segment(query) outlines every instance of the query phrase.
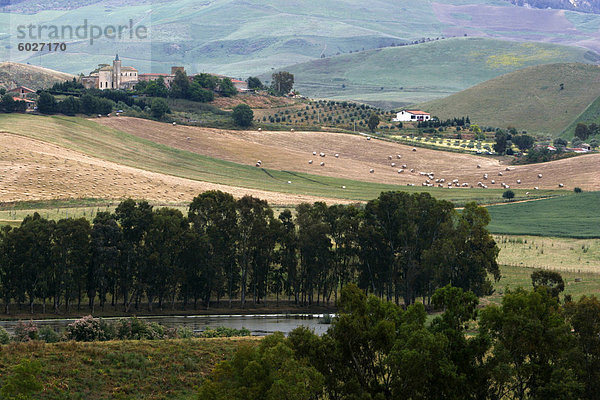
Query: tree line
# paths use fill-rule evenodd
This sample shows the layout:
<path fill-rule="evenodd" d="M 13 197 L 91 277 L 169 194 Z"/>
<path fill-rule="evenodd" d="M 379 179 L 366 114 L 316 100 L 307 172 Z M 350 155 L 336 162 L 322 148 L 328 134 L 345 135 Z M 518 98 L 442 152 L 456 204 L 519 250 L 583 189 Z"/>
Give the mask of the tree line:
<path fill-rule="evenodd" d="M 261 303 L 270 295 L 278 300 L 283 297 L 298 305 L 323 304 L 337 299 L 339 288 L 352 282 L 376 296 L 398 304 L 410 305 L 419 299 L 428 304 L 435 290 L 449 283 L 483 296 L 492 292 L 491 277 L 498 280 L 500 275 L 496 259 L 499 250 L 486 228 L 490 219 L 486 210 L 472 202 L 459 212 L 447 201 L 437 200 L 426 193 L 385 192 L 365 205 L 327 205 L 321 202 L 299 204 L 294 211 L 285 210 L 277 216 L 266 201 L 248 196 L 236 200 L 229 194 L 217 190 L 199 194 L 190 204 L 187 215 L 174 208 L 154 208 L 145 201 L 124 200 L 113 213 L 99 212 L 91 224 L 84 218 L 68 218 L 55 221 L 44 219 L 38 214 L 26 217 L 18 228 L 3 227 L 0 236 L 0 294 L 8 314 L 11 303 L 28 304 L 32 313 L 36 302 L 46 310 L 46 303 L 57 313 L 87 301 L 92 312 L 98 303 L 103 310 L 108 301 L 115 308 L 120 303 L 126 312 L 143 307 L 190 306 L 240 303 L 243 308 L 247 302 Z"/>
<path fill-rule="evenodd" d="M 536 285 L 536 277 L 532 276 L 533 289 L 507 290 L 500 305 L 492 304 L 480 309 L 476 294 L 449 285 L 435 291 L 432 301 L 441 313 L 428 323 L 424 306 L 420 302 L 405 309 L 373 296 L 368 296 L 356 286 L 350 285 L 342 290 L 339 303 L 340 312 L 325 335 L 319 337 L 305 327 L 296 328 L 286 339 L 281 333 L 266 337 L 258 346 L 241 347 L 230 360 L 221 362 L 200 386 L 199 399 L 211 400 L 264 399 L 332 400 L 451 399 L 495 400 L 504 399 L 597 399 L 600 387 L 600 301 L 595 297 L 583 297 L 577 301 L 566 300 L 562 305 L 553 287 L 544 284 Z"/>

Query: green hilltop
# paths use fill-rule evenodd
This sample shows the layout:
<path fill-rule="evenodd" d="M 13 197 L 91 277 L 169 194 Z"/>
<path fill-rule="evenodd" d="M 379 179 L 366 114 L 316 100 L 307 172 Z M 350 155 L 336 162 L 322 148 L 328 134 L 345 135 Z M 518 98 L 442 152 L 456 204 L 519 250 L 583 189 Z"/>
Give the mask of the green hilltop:
<path fill-rule="evenodd" d="M 321 59 L 287 67 L 295 76 L 296 87 L 305 95 L 320 98 L 350 99 L 391 106 L 413 104 L 447 96 L 498 76 L 530 66 L 562 62 L 592 63 L 600 59 L 598 55 L 581 48 L 530 42 L 521 43 L 489 39 L 468 37 L 439 40 L 416 45 L 385 48 Z M 452 116 L 466 114 L 453 111 Z M 263 75 L 262 79 L 269 79 L 269 75 Z"/>
<path fill-rule="evenodd" d="M 500 76 L 448 97 L 421 104 L 420 107 L 443 119 L 457 116 L 468 115 L 473 123 L 488 126 L 505 128 L 511 126 L 533 133 L 546 134 L 557 137 L 600 96 L 600 67 L 596 65 L 589 65 L 578 63 L 561 63 L 555 64 L 534 66 Z"/>
<path fill-rule="evenodd" d="M 167 72 L 172 65 L 181 65 L 194 72 L 215 72 L 243 78 L 291 65 L 334 55 L 392 46 L 417 41 L 447 37 L 477 36 L 520 41 L 539 41 L 581 46 L 599 52 L 595 34 L 600 24 L 600 15 L 553 10 L 529 10 L 524 20 L 522 7 L 516 7 L 503 0 L 406 0 L 401 2 L 349 0 L 330 0 L 326 2 L 271 0 L 211 0 L 111 1 L 79 0 L 43 2 L 36 0 L 23 0 L 1 9 L 0 16 L 0 59 L 25 62 L 74 73 L 87 73 L 98 64 L 107 62 L 118 52 L 125 63 L 147 72 Z M 33 24 L 79 27 L 86 20 L 90 26 L 128 25 L 130 21 L 148 27 L 152 37 L 141 41 L 97 39 L 91 46 L 88 40 L 67 40 L 67 52 L 19 52 L 16 26 Z"/>

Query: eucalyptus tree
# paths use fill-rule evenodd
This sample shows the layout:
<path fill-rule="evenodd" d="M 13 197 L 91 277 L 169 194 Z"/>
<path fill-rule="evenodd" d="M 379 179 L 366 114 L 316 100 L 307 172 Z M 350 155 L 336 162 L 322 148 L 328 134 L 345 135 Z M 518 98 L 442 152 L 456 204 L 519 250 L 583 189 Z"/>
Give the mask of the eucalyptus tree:
<path fill-rule="evenodd" d="M 106 212 L 99 212 L 94 219 L 91 235 L 91 259 L 87 275 L 87 287 L 90 310 L 94 312 L 96 295 L 98 297 L 101 309 L 104 310 L 107 295 L 110 291 L 113 297 L 113 301 L 116 296 L 116 291 L 118 276 L 118 269 L 123 237 L 121 229 L 117 223 L 113 214 Z"/>
<path fill-rule="evenodd" d="M 143 288 L 140 281 L 141 273 L 145 268 L 146 259 L 145 255 L 144 242 L 146 234 L 152 223 L 152 207 L 145 201 L 141 201 L 137 203 L 131 199 L 127 199 L 119 204 L 115 211 L 115 214 L 123 232 L 123 237 L 118 278 L 121 293 L 123 297 L 123 308 L 128 312 L 133 300 L 137 304 L 143 293 Z"/>
<path fill-rule="evenodd" d="M 77 298 L 78 302 L 78 310 L 80 307 L 82 291 L 86 285 L 86 281 L 85 277 L 89 269 L 91 245 L 91 227 L 88 220 L 84 218 L 75 219 L 71 218 L 58 220 L 52 235 L 53 246 L 51 247 L 52 251 L 52 258 L 54 266 L 54 277 L 55 293 L 60 295 L 61 290 L 64 296 L 66 311 L 69 312 L 71 301 Z"/>
<path fill-rule="evenodd" d="M 206 286 L 203 295 L 204 304 L 208 307 L 210 303 L 211 293 L 215 293 L 218 302 L 226 291 L 229 298 L 230 308 L 239 283 L 239 271 L 235 249 L 239 233 L 237 223 L 236 202 L 232 195 L 219 191 L 207 191 L 194 198 L 189 207 L 188 218 L 195 233 L 200 236 L 206 236 L 208 247 L 206 257 L 199 255 L 197 263 L 206 261 L 204 276 Z"/>

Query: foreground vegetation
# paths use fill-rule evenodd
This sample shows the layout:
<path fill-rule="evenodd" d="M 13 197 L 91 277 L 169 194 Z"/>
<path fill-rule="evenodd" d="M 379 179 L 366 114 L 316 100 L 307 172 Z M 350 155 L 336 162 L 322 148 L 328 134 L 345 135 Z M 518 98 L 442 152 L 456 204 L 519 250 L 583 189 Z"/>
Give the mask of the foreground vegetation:
<path fill-rule="evenodd" d="M 288 338 L 276 334 L 262 341 L 258 348 L 247 347 L 239 350 L 232 360 L 220 363 L 200 388 L 200 398 L 210 400 L 266 398 L 311 399 L 520 399 L 596 399 L 599 388 L 600 344 L 600 301 L 595 297 L 561 303 L 558 298 L 563 284 L 560 274 L 532 274 L 533 290 L 519 289 L 507 292 L 499 305 L 490 305 L 478 311 L 478 298 L 472 293 L 448 286 L 435 292 L 432 303 L 445 312 L 427 323 L 423 304 L 415 304 L 405 309 L 369 296 L 351 285 L 342 290 L 340 301 L 341 312 L 327 333 L 320 338 L 302 326 L 291 332 Z"/>
<path fill-rule="evenodd" d="M 150 312 L 157 301 L 161 311 L 164 305 L 174 309 L 176 301 L 183 300 L 183 306 L 203 304 L 206 308 L 226 297 L 230 304 L 239 294 L 242 308 L 249 297 L 255 305 L 270 295 L 292 297 L 296 304 L 310 305 L 337 299 L 338 288 L 352 281 L 385 299 L 411 304 L 418 298 L 429 299 L 434 289 L 450 283 L 483 296 L 492 292 L 488 274 L 498 279 L 497 246 L 485 228 L 489 221 L 488 211 L 471 202 L 459 213 L 450 202 L 437 200 L 425 193 L 411 195 L 401 192 L 386 192 L 368 203 L 364 209 L 355 205 L 300 204 L 294 217 L 289 209 L 276 217 L 267 202 L 248 196 L 235 200 L 231 195 L 218 191 L 209 191 L 198 196 L 190 203 L 187 218 L 180 211 L 170 208 L 153 209 L 147 202 L 123 201 L 113 213 L 99 212 L 91 224 L 84 218 L 68 218 L 53 222 L 35 214 L 24 219 L 19 228 L 4 227 L 0 236 L 0 293 L 8 315 L 11 303 L 27 303 L 33 314 L 37 302 L 59 313 L 63 306 L 67 313 L 76 301 L 78 311 L 86 295 L 92 313 L 97 302 L 103 311 L 109 298 L 114 306 L 120 297 L 125 312 L 137 310 L 146 302 Z"/>
<path fill-rule="evenodd" d="M 31 370 L 30 363 L 38 363 L 40 372 L 34 376 L 34 381 L 41 386 L 30 394 L 29 398 L 42 399 L 174 399 L 196 399 L 198 387 L 204 377 L 220 360 L 229 359 L 241 344 L 252 346 L 256 343 L 256 338 L 229 338 L 195 339 L 113 341 L 88 343 L 70 341 L 51 344 L 35 341 L 0 346 L 0 380 L 4 385 L 8 382 L 24 383 L 25 379 L 29 374 L 23 373 L 23 369 Z"/>

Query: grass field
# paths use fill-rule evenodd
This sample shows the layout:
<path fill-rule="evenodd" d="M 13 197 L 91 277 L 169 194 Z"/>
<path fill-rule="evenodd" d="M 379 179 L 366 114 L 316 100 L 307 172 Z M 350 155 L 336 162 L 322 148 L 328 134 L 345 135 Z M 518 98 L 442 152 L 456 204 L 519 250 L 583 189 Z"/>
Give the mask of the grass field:
<path fill-rule="evenodd" d="M 488 210 L 492 219 L 489 229 L 492 233 L 501 234 L 509 234 L 585 238 L 600 238 L 600 216 L 597 211 L 600 203 L 600 192 L 584 193 L 576 194 L 576 195 L 511 204 L 494 206 L 489 206 Z"/>
<path fill-rule="evenodd" d="M 492 296 L 486 297 L 484 303 L 488 301 L 496 303 L 500 303 L 502 296 L 507 288 L 514 290 L 519 287 L 527 289 L 532 288 L 531 279 L 531 274 L 537 269 L 504 265 L 500 267 L 502 275 L 501 280 L 493 285 L 496 291 Z M 565 290 L 562 294 L 570 294 L 575 300 L 583 295 L 600 297 L 600 274 L 596 273 L 582 272 L 573 272 L 559 271 L 565 282 Z"/>
<path fill-rule="evenodd" d="M 586 50 L 578 48 L 536 43 L 521 43 L 479 38 L 454 38 L 414 45 L 373 50 L 312 61 L 286 68 L 294 74 L 297 89 L 311 97 L 360 100 L 395 101 L 401 103 L 418 103 L 437 98 L 442 98 L 498 76 L 533 65 L 567 62 L 590 62 L 585 58 Z M 446 118 L 468 115 L 477 123 L 471 108 L 449 115 L 444 108 L 432 108 L 435 115 Z"/>
<path fill-rule="evenodd" d="M 500 76 L 443 99 L 436 100 L 419 105 L 424 109 L 443 119 L 454 117 L 458 115 L 469 115 L 472 122 L 480 125 L 505 128 L 511 126 L 533 133 L 557 137 L 582 113 L 597 99 L 600 91 L 600 72 L 597 65 L 574 64 L 570 63 L 534 66 Z M 564 84 L 562 90 L 560 84 Z"/>
<path fill-rule="evenodd" d="M 469 201 L 488 203 L 501 201 L 502 189 L 461 189 L 451 190 L 416 186 L 412 187 L 373 182 L 367 182 L 332 176 L 323 176 L 299 172 L 255 167 L 217 159 L 155 142 L 80 118 L 58 117 L 44 117 L 24 115 L 0 115 L 0 130 L 47 142 L 100 159 L 135 168 L 192 180 L 301 196 L 313 196 L 321 198 L 366 201 L 377 197 L 381 191 L 402 190 L 413 192 L 426 191 L 439 198 L 452 201 L 459 205 Z M 565 192 L 556 190 L 540 190 L 535 196 L 551 196 Z M 159 137 L 170 125 L 158 124 L 156 133 Z M 525 198 L 526 189 L 516 189 L 517 198 Z M 92 192 L 82 197 L 101 197 L 98 193 Z M 457 157 L 450 153 L 438 152 L 442 156 Z M 381 154 L 381 163 L 387 164 L 387 157 Z M 233 146 L 231 142 L 225 142 L 227 150 Z M 366 169 L 362 173 L 368 177 L 372 175 Z M 143 120 L 135 123 L 154 124 Z M 431 160 L 422 159 L 424 163 L 431 164 Z M 146 127 L 139 127 L 140 134 Z M 349 140 L 357 140 L 352 136 L 348 136 Z M 473 159 L 473 163 L 484 162 Z"/>
<path fill-rule="evenodd" d="M 563 138 L 570 140 L 574 138 L 575 129 L 578 123 L 583 123 L 589 125 L 592 123 L 600 124 L 600 96 L 595 100 L 574 120 L 565 129 L 560 136 Z"/>
<path fill-rule="evenodd" d="M 580 239 L 549 237 L 529 236 L 495 235 L 495 239 L 501 249 L 498 260 L 499 264 L 517 267 L 550 269 L 568 272 L 579 273 L 583 272 L 600 274 L 600 239 Z"/>
<path fill-rule="evenodd" d="M 253 338 L 219 338 L 217 339 L 188 339 L 145 341 L 118 341 L 89 343 L 67 342 L 52 344 L 33 342 L 21 344 L 0 345 L 0 380 L 10 374 L 11 368 L 24 359 L 36 360 L 42 364 L 42 372 L 38 379 L 44 389 L 31 398 L 42 399 L 175 399 L 196 399 L 198 387 L 202 381 L 202 377 L 209 373 L 219 361 L 229 358 L 240 345 L 252 345 L 258 342 Z"/>

